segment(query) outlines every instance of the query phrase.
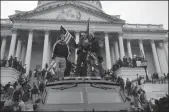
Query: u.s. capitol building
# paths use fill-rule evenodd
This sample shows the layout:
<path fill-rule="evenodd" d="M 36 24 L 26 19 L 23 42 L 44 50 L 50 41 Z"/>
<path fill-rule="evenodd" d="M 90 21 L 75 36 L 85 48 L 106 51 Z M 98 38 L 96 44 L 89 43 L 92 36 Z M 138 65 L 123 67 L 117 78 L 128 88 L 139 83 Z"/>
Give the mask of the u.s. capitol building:
<path fill-rule="evenodd" d="M 164 29 L 162 24 L 158 25 L 150 24 L 131 24 L 121 19 L 119 15 L 109 15 L 105 13 L 102 9 L 102 5 L 100 1 L 56 1 L 38 1 L 37 7 L 30 11 L 16 11 L 14 15 L 10 15 L 8 19 L 1 19 L 1 60 L 6 56 L 8 58 L 12 55 L 13 57 L 17 57 L 24 64 L 26 64 L 26 69 L 27 73 L 37 67 L 43 69 L 46 63 L 50 64 L 53 45 L 57 38 L 59 34 L 60 26 L 63 25 L 72 35 L 76 37 L 76 41 L 79 42 L 79 36 L 80 32 L 86 31 L 87 21 L 90 16 L 90 30 L 95 33 L 95 37 L 99 40 L 102 45 L 101 52 L 104 59 L 102 64 L 105 69 L 110 69 L 113 63 L 115 63 L 119 58 L 123 58 L 125 56 L 133 58 L 133 55 L 140 55 L 140 51 L 142 52 L 148 62 L 148 73 L 152 74 L 155 72 L 160 73 L 158 74 L 168 73 L 168 31 Z M 74 62 L 77 58 L 76 51 L 71 54 L 71 61 Z"/>

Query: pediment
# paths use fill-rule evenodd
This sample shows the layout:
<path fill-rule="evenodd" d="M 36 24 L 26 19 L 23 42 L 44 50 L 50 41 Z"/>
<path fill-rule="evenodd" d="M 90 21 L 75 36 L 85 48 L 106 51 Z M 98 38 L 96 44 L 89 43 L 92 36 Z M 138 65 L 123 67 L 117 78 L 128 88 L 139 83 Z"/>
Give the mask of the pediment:
<path fill-rule="evenodd" d="M 110 16 L 102 12 L 99 13 L 96 11 L 97 12 L 93 11 L 89 11 L 87 8 L 87 10 L 81 7 L 78 7 L 72 4 L 71 6 L 70 4 L 68 5 L 60 6 L 58 7 L 45 9 L 41 11 L 36 11 L 36 10 L 30 13 L 25 14 L 18 16 L 20 20 L 21 19 L 41 19 L 46 20 L 44 19 L 53 20 L 67 20 L 72 21 L 70 20 L 75 21 L 84 21 L 88 20 L 89 16 L 91 21 L 108 22 L 120 22 L 124 23 L 124 20 L 122 20 L 118 18 Z"/>

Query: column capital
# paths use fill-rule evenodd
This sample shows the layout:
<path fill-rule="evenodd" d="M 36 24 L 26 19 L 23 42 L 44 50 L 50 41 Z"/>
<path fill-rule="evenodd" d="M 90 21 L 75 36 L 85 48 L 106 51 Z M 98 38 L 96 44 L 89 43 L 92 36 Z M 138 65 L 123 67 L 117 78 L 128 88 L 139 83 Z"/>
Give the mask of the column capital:
<path fill-rule="evenodd" d="M 35 29 L 28 29 L 29 33 L 32 34 L 33 34 L 34 30 Z"/>
<path fill-rule="evenodd" d="M 154 43 L 154 40 L 152 39 L 149 40 L 151 41 L 149 42 Z"/>
<path fill-rule="evenodd" d="M 145 39 L 136 39 L 139 41 L 143 41 Z"/>
<path fill-rule="evenodd" d="M 97 31 L 93 30 L 90 32 L 97 33 L 95 32 Z"/>
<path fill-rule="evenodd" d="M 107 31 L 103 31 L 105 35 L 106 34 L 109 34 L 111 32 Z"/>
<path fill-rule="evenodd" d="M 118 35 L 118 37 L 123 36 L 123 32 L 119 32 Z"/>
<path fill-rule="evenodd" d="M 104 41 L 103 40 L 99 40 L 99 45 L 102 49 L 104 46 Z"/>
<path fill-rule="evenodd" d="M 44 30 L 45 34 L 49 35 L 51 31 L 48 29 L 46 29 Z"/>
<path fill-rule="evenodd" d="M 156 44 L 161 48 L 163 48 L 164 45 L 162 41 L 160 41 Z"/>
<path fill-rule="evenodd" d="M 163 43 L 167 43 L 168 42 L 168 38 L 165 39 L 161 41 L 165 42 Z"/>
<path fill-rule="evenodd" d="M 12 33 L 17 33 L 18 29 L 14 28 L 12 28 Z"/>
<path fill-rule="evenodd" d="M 133 39 L 127 38 L 127 40 L 126 38 L 127 42 L 129 42 Z"/>
<path fill-rule="evenodd" d="M 76 33 L 80 33 L 82 31 L 78 30 L 73 31 Z"/>

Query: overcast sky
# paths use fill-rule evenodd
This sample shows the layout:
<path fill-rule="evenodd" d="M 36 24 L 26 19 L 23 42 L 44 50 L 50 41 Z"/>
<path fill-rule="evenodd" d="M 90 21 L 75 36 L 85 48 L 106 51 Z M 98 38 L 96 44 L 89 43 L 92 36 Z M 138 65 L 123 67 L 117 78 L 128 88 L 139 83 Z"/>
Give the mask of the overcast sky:
<path fill-rule="evenodd" d="M 105 13 L 112 15 L 121 15 L 121 19 L 123 19 L 127 22 L 125 23 L 138 24 L 163 24 L 165 29 L 168 29 L 168 1 L 101 1 L 103 10 L 105 11 Z M 8 18 L 8 16 L 14 14 L 15 12 L 15 10 L 27 11 L 32 10 L 37 6 L 37 1 L 1 1 L 1 18 Z"/>

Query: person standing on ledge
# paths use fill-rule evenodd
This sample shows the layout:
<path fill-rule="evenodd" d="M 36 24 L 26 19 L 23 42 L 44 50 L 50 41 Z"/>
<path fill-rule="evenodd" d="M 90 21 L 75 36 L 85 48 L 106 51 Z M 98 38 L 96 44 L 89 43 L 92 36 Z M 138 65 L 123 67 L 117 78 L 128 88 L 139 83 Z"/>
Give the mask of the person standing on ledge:
<path fill-rule="evenodd" d="M 70 54 L 68 45 L 65 43 L 65 36 L 66 35 L 62 34 L 61 33 L 60 40 L 56 41 L 55 45 L 54 43 L 52 58 L 53 60 L 51 64 L 48 69 L 48 72 L 51 68 L 55 68 L 55 72 L 56 72 L 58 77 L 60 78 L 61 76 L 61 78 L 64 77 L 64 73 L 66 68 L 66 60 L 69 56 Z"/>

